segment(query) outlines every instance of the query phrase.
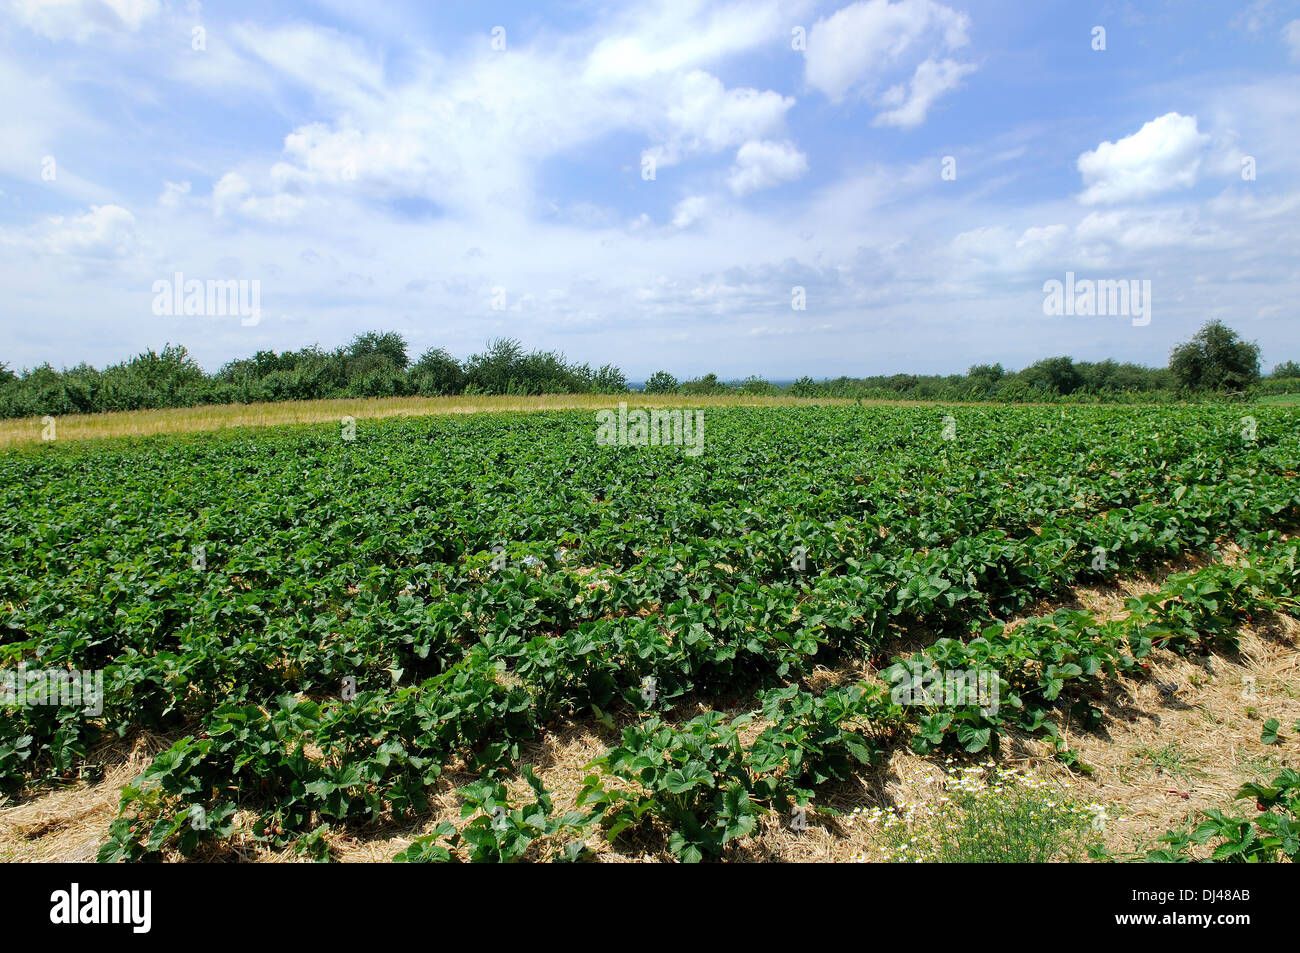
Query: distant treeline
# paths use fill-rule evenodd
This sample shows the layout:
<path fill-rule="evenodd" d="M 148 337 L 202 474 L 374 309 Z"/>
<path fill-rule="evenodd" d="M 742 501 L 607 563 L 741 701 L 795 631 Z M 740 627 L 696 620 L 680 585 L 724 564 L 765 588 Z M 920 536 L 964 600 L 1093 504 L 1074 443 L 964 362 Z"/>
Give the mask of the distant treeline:
<path fill-rule="evenodd" d="M 327 351 L 316 346 L 279 353 L 265 350 L 226 365 L 207 375 L 182 345 L 169 345 L 100 370 L 86 364 L 59 371 L 47 364 L 15 374 L 0 362 L 0 417 L 20 417 L 218 404 L 353 397 L 468 395 L 615 394 L 631 390 L 618 366 L 577 364 L 555 351 L 527 351 L 519 341 L 507 338 L 490 341 L 485 350 L 460 361 L 441 348 L 430 349 L 412 363 L 405 340 L 396 332 L 366 332 L 346 346 Z M 1018 371 L 1007 371 L 1000 364 L 972 366 L 966 374 L 882 376 L 815 380 L 808 376 L 781 387 L 756 376 L 728 383 L 711 374 L 681 382 L 664 370 L 646 380 L 644 391 L 692 396 L 733 394 L 955 401 L 1162 401 L 1203 394 L 1248 395 L 1300 391 L 1300 367 L 1293 360 L 1278 365 L 1269 378 L 1260 380 L 1258 347 L 1216 321 L 1173 350 L 1168 368 L 1154 368 L 1112 361 L 1075 362 L 1069 357 L 1046 358 Z"/>

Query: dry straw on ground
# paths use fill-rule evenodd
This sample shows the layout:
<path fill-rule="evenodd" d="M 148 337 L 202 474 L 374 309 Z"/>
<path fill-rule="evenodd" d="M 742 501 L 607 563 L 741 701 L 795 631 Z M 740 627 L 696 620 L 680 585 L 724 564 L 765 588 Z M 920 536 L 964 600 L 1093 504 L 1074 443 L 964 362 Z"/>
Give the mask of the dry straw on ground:
<path fill-rule="evenodd" d="M 1094 771 L 1090 776 L 1069 771 L 1040 739 L 1009 735 L 999 754 L 1004 764 L 1065 783 L 1079 801 L 1104 804 L 1110 817 L 1105 836 L 1108 848 L 1119 854 L 1148 849 L 1159 835 L 1208 808 L 1233 807 L 1232 795 L 1244 781 L 1269 777 L 1295 759 L 1295 731 L 1285 731 L 1282 747 L 1261 743 L 1262 722 L 1273 717 L 1289 728 L 1300 718 L 1300 623 L 1288 616 L 1258 617 L 1241 632 L 1240 651 L 1193 658 L 1155 649 L 1144 677 L 1109 683 L 1094 701 L 1104 712 L 1104 723 L 1094 732 L 1066 723 L 1067 742 Z M 811 810 L 806 830 L 792 830 L 788 817 L 768 816 L 754 835 L 731 846 L 725 859 L 736 861 L 845 861 L 878 848 L 869 825 L 848 822 L 855 809 L 925 802 L 937 795 L 945 756 L 922 757 L 900 747 L 883 763 L 860 771 L 848 782 L 823 788 L 816 806 L 836 812 Z M 91 860 L 116 812 L 119 792 L 168 740 L 141 733 L 128 742 L 105 746 L 90 759 L 104 768 L 103 778 L 0 807 L 0 861 Z M 532 765 L 552 795 L 558 814 L 572 809 L 591 760 L 602 753 L 634 715 L 616 717 L 615 731 L 580 715 L 550 728 L 526 748 L 520 762 Z M 431 792 L 431 810 L 414 821 L 331 831 L 327 838 L 336 861 L 385 861 L 443 821 L 462 825 L 456 789 L 474 777 L 461 766 L 451 765 Z M 1165 572 L 1127 578 L 1112 586 L 1080 588 L 1064 604 L 1085 608 L 1104 618 L 1122 616 L 1126 597 L 1154 591 Z M 596 860 L 606 863 L 669 860 L 665 843 L 653 836 L 611 845 L 595 833 L 586 840 Z M 196 860 L 290 862 L 302 859 L 290 851 L 271 852 L 248 837 L 236 837 L 228 846 L 201 851 Z M 709 705 L 731 717 L 749 709 L 748 697 L 722 698 L 688 697 L 677 706 L 672 721 L 687 721 Z M 815 671 L 805 682 L 815 690 L 877 676 L 864 662 Z M 518 777 L 510 784 L 512 795 L 527 797 L 527 785 Z M 1177 564 L 1180 571 L 1205 562 L 1190 558 Z M 1052 611 L 1060 602 L 1033 607 L 1036 615 Z"/>

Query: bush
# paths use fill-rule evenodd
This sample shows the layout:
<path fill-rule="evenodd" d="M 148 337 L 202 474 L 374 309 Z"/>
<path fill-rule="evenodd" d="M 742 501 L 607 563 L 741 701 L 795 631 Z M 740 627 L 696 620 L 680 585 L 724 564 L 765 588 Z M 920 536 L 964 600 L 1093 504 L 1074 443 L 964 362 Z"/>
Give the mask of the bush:
<path fill-rule="evenodd" d="M 823 385 L 819 384 L 809 377 L 805 376 L 793 382 L 789 388 L 789 392 L 792 396 L 803 397 L 812 397 L 825 396 L 825 389 Z"/>
<path fill-rule="evenodd" d="M 360 378 L 353 381 L 349 388 L 352 396 L 370 398 L 403 396 L 407 395 L 408 377 L 397 369 L 389 365 L 374 368 Z"/>
<path fill-rule="evenodd" d="M 459 362 L 443 348 L 431 348 L 424 353 L 411 370 L 414 392 L 422 396 L 435 396 L 457 394 L 463 390 L 465 385 L 465 373 Z"/>
<path fill-rule="evenodd" d="M 779 392 L 777 388 L 769 382 L 762 378 L 757 376 L 750 376 L 743 381 L 739 388 L 739 393 L 747 395 L 753 395 L 768 396 L 777 394 Z"/>
<path fill-rule="evenodd" d="M 729 393 L 731 388 L 719 381 L 716 374 L 710 373 L 700 378 L 686 381 L 679 386 L 678 390 L 680 394 L 694 396 L 724 394 Z"/>

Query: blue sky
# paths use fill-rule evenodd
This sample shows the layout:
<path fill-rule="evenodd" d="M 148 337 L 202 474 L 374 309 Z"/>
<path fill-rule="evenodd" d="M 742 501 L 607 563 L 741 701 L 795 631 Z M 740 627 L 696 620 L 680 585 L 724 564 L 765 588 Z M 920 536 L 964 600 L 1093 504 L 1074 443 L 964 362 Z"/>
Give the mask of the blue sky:
<path fill-rule="evenodd" d="M 425 3 L 207 3 L 155 0 L 0 0 L 0 281 L 0 359 L 12 367 L 113 362 L 168 341 L 184 343 L 207 369 L 259 349 L 341 344 L 365 328 L 400 330 L 416 354 L 437 345 L 463 357 L 499 335 L 596 363 L 615 361 L 635 380 L 652 373 L 789 376 L 956 371 L 986 360 L 1017 368 L 1049 354 L 1164 364 L 1170 347 L 1216 317 L 1262 344 L 1265 366 L 1300 355 L 1300 3 L 1283 1 L 1122 3 L 882 0 L 847 2 Z M 1045 316 L 1043 284 L 1070 271 L 1082 278 L 1151 281 L 1151 323 L 1139 327 L 1124 316 Z M 189 279 L 259 281 L 261 318 L 155 315 L 153 283 L 179 272 Z"/>

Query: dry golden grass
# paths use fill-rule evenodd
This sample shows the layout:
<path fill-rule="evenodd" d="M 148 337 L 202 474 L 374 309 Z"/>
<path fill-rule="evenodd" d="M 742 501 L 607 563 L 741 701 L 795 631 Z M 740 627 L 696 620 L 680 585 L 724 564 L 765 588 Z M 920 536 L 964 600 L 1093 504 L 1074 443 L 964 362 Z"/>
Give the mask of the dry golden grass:
<path fill-rule="evenodd" d="M 61 416 L 55 419 L 55 437 L 59 441 L 185 433 L 243 427 L 252 428 L 340 421 L 346 415 L 360 420 L 390 417 L 480 413 L 487 412 L 615 408 L 621 399 L 631 407 L 669 407 L 782 406 L 854 403 L 848 400 L 728 395 L 705 397 L 686 397 L 675 395 L 637 395 L 558 395 L 527 397 L 495 396 L 450 396 L 444 397 L 360 398 L 275 402 Z M 44 426 L 40 417 L 0 421 L 0 447 L 42 442 Z"/>
<path fill-rule="evenodd" d="M 0 862 L 93 862 L 111 821 L 117 816 L 121 789 L 140 773 L 156 753 L 167 748 L 173 739 L 164 739 L 143 731 L 124 741 L 114 740 L 89 753 L 86 766 L 103 771 L 102 778 L 94 784 L 78 783 L 10 807 L 0 800 Z"/>

